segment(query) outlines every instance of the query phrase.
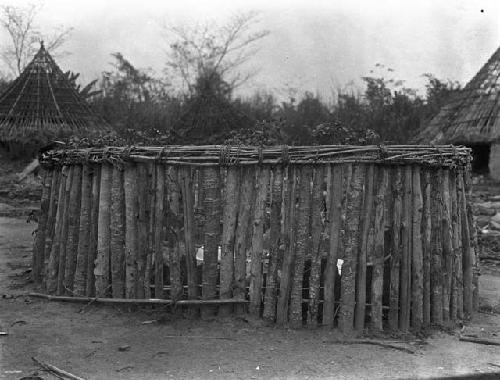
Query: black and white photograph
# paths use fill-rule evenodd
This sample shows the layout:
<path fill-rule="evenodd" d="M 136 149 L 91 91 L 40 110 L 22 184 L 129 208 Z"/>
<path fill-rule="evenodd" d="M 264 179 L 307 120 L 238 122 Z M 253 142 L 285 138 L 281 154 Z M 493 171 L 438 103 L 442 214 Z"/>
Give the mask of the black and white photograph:
<path fill-rule="evenodd" d="M 99 0 L 0 0 L 0 380 L 320 379 L 500 379 L 500 3 L 496 0 Z"/>

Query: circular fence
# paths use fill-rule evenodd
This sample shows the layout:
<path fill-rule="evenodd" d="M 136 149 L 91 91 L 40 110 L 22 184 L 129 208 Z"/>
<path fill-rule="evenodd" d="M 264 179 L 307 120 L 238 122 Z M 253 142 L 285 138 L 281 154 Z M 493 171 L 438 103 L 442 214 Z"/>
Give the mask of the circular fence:
<path fill-rule="evenodd" d="M 279 324 L 293 327 L 326 325 L 346 331 L 365 328 L 416 329 L 468 317 L 477 303 L 477 242 L 470 204 L 470 150 L 464 147 L 442 146 L 326 146 L 304 147 L 165 146 L 161 147 L 120 147 L 63 149 L 44 152 L 40 161 L 45 169 L 40 221 L 33 254 L 33 277 L 46 294 L 86 300 L 92 297 L 113 302 L 161 303 L 187 307 L 203 316 L 248 312 Z"/>

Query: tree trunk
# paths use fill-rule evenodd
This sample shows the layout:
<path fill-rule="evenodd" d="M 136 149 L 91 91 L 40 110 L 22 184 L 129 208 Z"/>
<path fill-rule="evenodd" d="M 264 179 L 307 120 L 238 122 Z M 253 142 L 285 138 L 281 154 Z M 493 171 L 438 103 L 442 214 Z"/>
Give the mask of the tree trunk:
<path fill-rule="evenodd" d="M 112 166 L 108 164 L 102 164 L 101 169 L 101 174 L 98 223 L 97 246 L 97 254 L 94 272 L 96 287 L 96 297 L 106 297 L 109 295 L 110 275 L 110 234 L 111 212 L 111 200 Z"/>
<path fill-rule="evenodd" d="M 282 167 L 275 167 L 273 173 L 271 196 L 271 209 L 269 247 L 269 267 L 267 275 L 264 305 L 263 318 L 274 323 L 276 316 L 277 296 L 278 274 L 280 247 L 282 243 L 281 224 L 281 211 L 283 199 L 282 195 L 283 181 Z"/>
<path fill-rule="evenodd" d="M 81 203 L 79 227 L 79 235 L 77 253 L 77 259 L 74 283 L 74 293 L 81 296 L 85 295 L 87 275 L 88 258 L 90 231 L 91 226 L 90 222 L 91 206 L 92 176 L 90 167 L 88 164 L 83 166 L 82 175 L 81 198 Z"/>
<path fill-rule="evenodd" d="M 125 241 L 124 198 L 123 175 L 123 170 L 116 165 L 113 168 L 112 180 L 111 197 L 110 236 L 110 255 L 112 294 L 113 298 L 123 298 L 125 294 L 125 249 L 124 251 Z"/>
<path fill-rule="evenodd" d="M 322 236 L 324 229 L 324 225 L 322 221 L 323 192 L 324 174 L 324 166 L 318 166 L 314 168 L 313 181 L 311 216 L 312 220 L 311 225 L 312 249 L 311 256 L 311 267 L 309 279 L 309 296 L 308 319 L 308 325 L 312 328 L 317 327 L 318 321 L 318 310 L 320 291 L 322 249 L 321 245 L 322 241 Z"/>
<path fill-rule="evenodd" d="M 359 232 L 360 212 L 362 201 L 362 194 L 365 171 L 364 167 L 358 164 L 353 167 L 352 178 L 347 198 L 346 213 L 345 236 L 344 261 L 342 268 L 341 281 L 341 305 L 339 313 L 339 327 L 343 333 L 347 333 L 351 332 L 353 328 L 355 303 L 355 293 L 357 258 L 360 242 Z"/>
<path fill-rule="evenodd" d="M 202 299 L 207 300 L 216 298 L 216 294 L 218 255 L 218 250 L 220 238 L 220 192 L 219 167 L 207 167 L 203 169 L 202 190 L 204 194 L 203 201 L 203 207 L 206 214 L 205 230 L 204 235 L 204 249 L 203 268 Z M 202 318 L 210 317 L 215 314 L 215 308 L 211 307 L 207 307 L 201 310 Z"/>
<path fill-rule="evenodd" d="M 232 298 L 233 293 L 234 273 L 234 263 L 235 235 L 238 212 L 238 202 L 240 190 L 239 187 L 239 172 L 238 168 L 234 166 L 227 167 L 227 172 L 223 210 L 223 220 L 222 243 L 221 253 L 220 276 L 220 298 L 225 299 Z M 219 315 L 226 316 L 230 314 L 232 310 L 232 305 L 220 306 Z"/>
<path fill-rule="evenodd" d="M 399 167 L 391 170 L 393 170 L 394 177 L 392 182 L 393 202 L 392 225 L 392 243 L 390 283 L 390 298 L 389 321 L 389 327 L 393 330 L 397 330 L 399 326 L 400 277 L 400 271 L 402 250 L 401 239 L 402 196 L 402 177 L 401 168 Z"/>
<path fill-rule="evenodd" d="M 384 273 L 385 221 L 385 199 L 388 182 L 388 170 L 384 167 L 380 167 L 380 182 L 377 188 L 377 193 L 375 201 L 375 243 L 373 259 L 372 285 L 371 308 L 371 319 L 372 327 L 377 330 L 382 330 L 382 306 L 383 284 Z"/>
<path fill-rule="evenodd" d="M 333 168 L 331 179 L 328 183 L 328 189 L 327 193 L 330 200 L 328 210 L 329 230 L 329 249 L 325 272 L 323 316 L 323 324 L 333 328 L 334 320 L 335 298 L 335 282 L 338 271 L 337 268 L 337 262 L 339 254 L 339 249 L 340 235 L 342 220 L 342 204 L 343 182 L 343 172 L 341 164 L 335 164 Z"/>
<path fill-rule="evenodd" d="M 252 315 L 259 316 L 262 299 L 263 272 L 262 269 L 263 247 L 264 223 L 264 215 L 266 204 L 266 198 L 269 185 L 269 168 L 265 167 L 261 167 L 258 172 L 257 179 L 257 186 L 254 206 L 253 223 L 253 228 L 251 248 L 250 284 L 249 289 L 250 305 L 249 310 Z"/>
<path fill-rule="evenodd" d="M 368 245 L 368 238 L 373 207 L 373 188 L 375 171 L 373 164 L 370 164 L 365 172 L 366 184 L 364 191 L 364 198 L 360 222 L 360 244 L 358 256 L 356 283 L 356 294 L 355 317 L 355 329 L 361 332 L 364 328 L 366 305 L 366 269 Z"/>

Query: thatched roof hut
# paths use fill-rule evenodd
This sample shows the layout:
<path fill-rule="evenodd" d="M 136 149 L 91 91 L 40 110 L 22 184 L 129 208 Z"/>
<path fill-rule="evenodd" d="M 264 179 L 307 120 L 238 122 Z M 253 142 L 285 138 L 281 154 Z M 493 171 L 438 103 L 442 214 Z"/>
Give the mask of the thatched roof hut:
<path fill-rule="evenodd" d="M 469 146 L 473 149 L 474 160 L 473 165 L 476 170 L 488 171 L 493 178 L 500 179 L 500 47 L 466 86 L 446 105 L 440 111 L 417 137 L 414 142 L 421 143 L 446 144 L 461 144 Z"/>
<path fill-rule="evenodd" d="M 87 102 L 79 93 L 74 85 L 62 71 L 44 47 L 42 42 L 40 49 L 18 78 L 13 81 L 0 96 L 0 144 L 11 153 L 20 152 L 34 152 L 41 146 L 56 138 L 63 139 L 70 136 L 93 137 L 110 131 L 110 126 L 92 110 Z"/>

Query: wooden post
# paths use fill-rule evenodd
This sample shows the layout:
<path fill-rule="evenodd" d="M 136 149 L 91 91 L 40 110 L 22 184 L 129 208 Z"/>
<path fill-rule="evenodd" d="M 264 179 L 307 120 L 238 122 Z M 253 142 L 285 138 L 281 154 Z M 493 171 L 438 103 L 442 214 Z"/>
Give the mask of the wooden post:
<path fill-rule="evenodd" d="M 49 260 L 47 268 L 46 283 L 46 289 L 49 294 L 53 294 L 57 292 L 58 274 L 60 250 L 62 237 L 62 233 L 65 199 L 66 193 L 65 191 L 69 168 L 68 166 L 64 166 L 61 170 L 59 185 L 58 199 L 57 203 L 58 205 L 55 218 L 54 236 Z"/>
<path fill-rule="evenodd" d="M 171 291 L 171 298 L 175 300 L 180 300 L 183 295 L 183 286 L 181 276 L 181 251 L 180 247 L 181 227 L 183 223 L 180 202 L 179 175 L 177 167 L 171 166 L 165 170 L 166 190 L 165 190 L 167 202 L 165 206 L 167 211 L 167 217 L 165 220 L 165 237 L 167 241 L 167 245 L 169 250 L 169 263 Z"/>
<path fill-rule="evenodd" d="M 412 237 L 411 224 L 412 220 L 411 216 L 412 208 L 412 169 L 410 165 L 406 165 L 404 169 L 404 180 L 403 203 L 401 239 L 402 246 L 401 267 L 400 290 L 400 317 L 399 326 L 402 331 L 407 331 L 409 327 L 410 323 L 411 295 L 411 269 L 412 245 L 411 247 Z"/>
<path fill-rule="evenodd" d="M 479 248 L 477 236 L 477 227 L 475 218 L 474 218 L 471 201 L 472 192 L 471 169 L 470 162 L 465 169 L 464 176 L 464 185 L 466 196 L 466 204 L 467 214 L 470 232 L 471 250 L 472 280 L 472 306 L 474 311 L 478 311 L 479 307 L 479 274 L 480 272 L 478 258 L 479 252 Z"/>
<path fill-rule="evenodd" d="M 464 181 L 464 173 L 460 173 L 458 176 L 459 196 L 459 208 L 462 230 L 462 243 L 463 265 L 463 308 L 466 319 L 471 317 L 473 309 L 473 303 L 472 284 L 473 280 L 472 269 L 472 257 L 470 228 L 467 213 L 467 202 Z"/>
<path fill-rule="evenodd" d="M 149 287 L 149 280 L 146 265 L 149 247 L 148 244 L 148 234 L 149 214 L 147 210 L 150 207 L 148 201 L 150 197 L 149 194 L 150 190 L 146 165 L 141 163 L 142 164 L 137 164 L 137 196 L 138 201 L 137 205 L 138 209 L 137 230 L 137 249 L 135 253 L 135 260 L 137 268 L 136 283 L 136 298 L 146 298 L 146 283 Z"/>
<path fill-rule="evenodd" d="M 241 169 L 241 181 L 242 181 L 235 240 L 235 265 L 233 298 L 238 299 L 245 299 L 246 287 L 246 253 L 248 245 L 247 232 L 251 227 L 250 220 L 252 199 L 254 198 L 255 182 L 255 167 L 247 167 Z M 236 311 L 241 313 L 242 307 L 236 305 Z"/>
<path fill-rule="evenodd" d="M 88 164 L 84 164 L 82 171 L 81 202 L 79 228 L 79 235 L 77 253 L 77 259 L 74 283 L 74 293 L 81 296 L 85 295 L 87 275 L 88 257 L 90 234 L 91 225 L 90 225 L 92 181 L 92 170 Z"/>
<path fill-rule="evenodd" d="M 392 251 L 391 258 L 390 289 L 389 327 L 393 330 L 397 330 L 399 326 L 400 277 L 400 271 L 402 251 L 401 238 L 402 197 L 402 177 L 401 168 L 399 167 L 393 169 L 393 180 L 392 184 L 393 202 L 392 225 Z"/>
<path fill-rule="evenodd" d="M 73 294 L 74 277 L 77 260 L 77 253 L 79 238 L 79 221 L 81 202 L 81 200 L 82 167 L 79 165 L 75 165 L 72 183 L 70 192 L 69 215 L 68 237 L 67 246 L 65 274 L 63 285 L 65 289 L 65 293 L 69 295 Z"/>
<path fill-rule="evenodd" d="M 53 170 L 45 170 L 43 174 L 41 203 L 40 210 L 40 216 L 36 236 L 33 252 L 32 263 L 32 279 L 37 284 L 41 282 L 45 253 L 45 247 L 46 235 L 48 234 L 47 227 L 47 223 L 51 190 L 50 185 L 52 184 Z"/>
<path fill-rule="evenodd" d="M 412 283 L 411 288 L 411 298 L 412 302 L 411 319 L 411 325 L 413 329 L 421 329 L 423 322 L 423 253 L 421 227 L 422 227 L 423 202 L 421 184 L 421 174 L 419 165 L 413 168 L 412 194 L 413 198 L 412 227 L 412 252 L 411 279 Z"/>
<path fill-rule="evenodd" d="M 280 282 L 280 290 L 278 299 L 276 320 L 278 324 L 283 325 L 288 322 L 288 314 L 290 293 L 292 277 L 292 272 L 295 259 L 295 238 L 296 222 L 295 218 L 296 212 L 296 174 L 301 172 L 294 166 L 287 166 L 287 185 L 284 200 L 285 249 Z"/>
<path fill-rule="evenodd" d="M 290 300 L 290 304 L 289 323 L 292 328 L 298 328 L 302 326 L 302 302 L 303 276 L 304 266 L 308 240 L 309 228 L 309 218 L 311 207 L 311 188 L 310 188 L 312 172 L 312 167 L 308 166 L 303 166 L 300 171 L 299 188 L 299 196 L 297 214 L 297 225 L 295 247 L 295 257 L 292 286 Z"/>
<path fill-rule="evenodd" d="M 137 271 L 136 256 L 138 248 L 138 195 L 137 191 L 138 183 L 138 177 L 135 163 L 127 162 L 124 168 L 124 188 L 125 210 L 125 290 L 126 298 L 132 299 L 136 298 L 137 280 Z"/>
<path fill-rule="evenodd" d="M 355 283 L 357 263 L 357 258 L 359 247 L 359 228 L 360 210 L 362 202 L 362 197 L 363 183 L 365 172 L 364 167 L 358 164 L 353 167 L 352 179 L 347 198 L 346 213 L 345 235 L 344 262 L 342 267 L 341 284 L 341 305 L 339 313 L 339 327 L 343 333 L 347 333 L 351 332 L 353 328 L 355 303 Z"/>
<path fill-rule="evenodd" d="M 153 167 L 155 171 L 155 182 L 154 207 L 151 212 L 154 213 L 154 224 L 152 227 L 153 236 L 152 249 L 152 254 L 154 261 L 154 268 L 155 298 L 159 299 L 164 298 L 163 285 L 164 287 L 163 268 L 163 257 L 162 246 L 164 239 L 163 231 L 164 233 L 164 203 L 165 181 L 165 169 L 163 165 L 157 162 Z M 178 211 L 179 206 L 178 195 L 178 191 L 176 191 L 176 207 Z M 175 172 L 172 174 L 174 181 L 178 180 Z M 179 257 L 179 253 L 177 249 L 177 257 Z M 177 293 L 179 287 L 177 283 Z M 179 293 L 174 296 L 179 297 Z M 176 298 L 170 297 L 173 299 L 178 299 Z"/>
<path fill-rule="evenodd" d="M 111 274 L 112 294 L 113 298 L 123 298 L 125 294 L 125 235 L 124 237 L 125 229 L 124 195 L 123 176 L 123 169 L 117 165 L 114 165 L 112 177 L 111 198 L 110 233 L 110 266 Z"/>
<path fill-rule="evenodd" d="M 218 253 L 220 234 L 220 178 L 219 167 L 205 167 L 202 173 L 202 191 L 204 192 L 203 205 L 206 215 L 204 238 L 204 248 L 202 288 L 202 299 L 207 300 L 216 298 L 217 269 L 218 261 Z M 211 307 L 206 307 L 201 310 L 201 315 L 203 319 L 211 316 L 215 313 L 216 309 Z"/>
<path fill-rule="evenodd" d="M 68 241 L 69 219 L 69 207 L 71 199 L 71 193 L 72 183 L 74 179 L 74 166 L 69 167 L 69 168 L 68 176 L 66 180 L 65 194 L 63 208 L 61 237 L 59 251 L 60 249 L 59 256 L 57 287 L 57 295 L 64 295 L 65 293 L 64 285 L 66 264 L 67 245 Z"/>
<path fill-rule="evenodd" d="M 372 282 L 371 289 L 372 293 L 371 298 L 371 324 L 374 329 L 378 330 L 382 330 L 382 306 L 383 286 L 384 270 L 385 224 L 385 200 L 388 183 L 388 169 L 382 166 L 379 169 L 380 182 L 377 186 L 377 193 L 375 201 L 375 242 L 373 258 Z"/>
<path fill-rule="evenodd" d="M 180 174 L 182 178 L 181 183 L 182 198 L 183 204 L 184 226 L 184 238 L 186 257 L 186 264 L 188 288 L 188 299 L 196 299 L 198 295 L 198 278 L 196 270 L 195 245 L 194 195 L 191 167 L 187 166 L 181 168 Z"/>
<path fill-rule="evenodd" d="M 456 221 L 457 219 L 456 228 L 457 241 L 456 262 L 456 277 L 458 285 L 457 294 L 457 319 L 464 319 L 464 293 L 463 270 L 463 262 L 462 225 L 461 208 L 460 204 L 461 200 L 461 194 L 462 188 L 461 188 L 459 179 L 461 174 L 458 170 L 455 173 L 455 196 L 457 200 L 456 205 Z"/>
<path fill-rule="evenodd" d="M 109 164 L 103 163 L 101 167 L 101 177 L 99 203 L 98 228 L 97 241 L 97 254 L 94 271 L 95 279 L 96 297 L 106 297 L 109 293 L 110 277 L 109 279 L 110 265 L 110 233 L 111 211 L 111 195 L 112 173 L 113 167 Z"/>
<path fill-rule="evenodd" d="M 225 299 L 232 298 L 233 294 L 234 274 L 234 261 L 235 235 L 238 212 L 238 202 L 240 190 L 239 176 L 239 172 L 238 168 L 234 166 L 227 167 L 227 174 L 224 198 L 223 213 L 223 224 L 220 271 L 220 298 Z M 230 314 L 232 310 L 232 305 L 220 306 L 219 315 L 226 316 Z"/>
<path fill-rule="evenodd" d="M 363 208 L 361 213 L 360 226 L 360 244 L 358 256 L 356 283 L 356 296 L 355 319 L 355 329 L 359 331 L 363 330 L 365 321 L 366 299 L 366 270 L 368 243 L 368 237 L 373 206 L 373 188 L 375 171 L 374 164 L 369 164 L 365 173 L 366 183 L 364 194 Z"/>
<path fill-rule="evenodd" d="M 340 233 L 342 220 L 341 221 L 342 209 L 343 181 L 343 171 L 341 165 L 337 164 L 333 166 L 331 178 L 327 185 L 327 193 L 330 200 L 328 209 L 329 231 L 329 248 L 325 270 L 323 316 L 323 324 L 332 328 L 334 324 L 335 294 L 335 282 L 338 271 L 337 268 L 337 263 L 339 252 Z"/>
<path fill-rule="evenodd" d="M 249 292 L 250 301 L 249 310 L 252 315 L 259 316 L 262 299 L 263 272 L 262 270 L 263 248 L 264 222 L 264 216 L 266 204 L 266 198 L 268 190 L 270 177 L 269 168 L 264 166 L 259 168 L 257 176 L 257 182 L 253 218 L 253 229 L 251 247 L 250 277 Z"/>
<path fill-rule="evenodd" d="M 94 165 L 93 164 L 92 185 L 91 203 L 90 226 L 90 233 L 87 265 L 87 273 L 86 296 L 90 297 L 95 295 L 95 278 L 94 274 L 95 260 L 97 256 L 97 244 L 99 211 L 100 203 L 99 205 L 100 193 L 100 172 L 101 174 L 100 166 Z"/>
<path fill-rule="evenodd" d="M 46 233 L 45 250 L 43 268 L 43 273 L 40 274 L 43 278 L 43 285 L 46 290 L 46 281 L 47 277 L 50 258 L 50 254 L 52 249 L 52 245 L 55 237 L 55 222 L 58 205 L 59 184 L 61 176 L 62 176 L 60 167 L 54 167 L 53 172 L 51 187 L 51 192 L 49 202 L 49 207 L 47 213 L 48 214 L 47 221 Z"/>
<path fill-rule="evenodd" d="M 156 200 L 155 193 L 156 195 L 156 175 L 155 164 L 149 161 L 145 166 L 146 179 L 145 184 L 146 184 L 145 201 L 145 219 L 146 221 L 145 226 L 146 232 L 145 249 L 143 252 L 142 262 L 145 263 L 143 289 L 145 298 L 151 298 L 151 282 L 155 283 L 155 273 L 153 272 L 154 248 L 155 243 L 154 238 L 154 234 L 156 222 L 155 204 Z"/>
<path fill-rule="evenodd" d="M 277 296 L 278 274 L 280 247 L 282 243 L 281 234 L 281 211 L 283 199 L 282 195 L 283 187 L 283 177 L 282 168 L 278 166 L 274 168 L 272 178 L 271 201 L 270 234 L 269 243 L 269 267 L 267 277 L 264 303 L 263 318 L 274 323 L 276 316 Z"/>
<path fill-rule="evenodd" d="M 422 236 L 423 262 L 423 325 L 426 327 L 430 326 L 431 320 L 431 285 L 430 281 L 431 271 L 431 181 L 430 173 L 427 168 L 423 173 L 423 213 Z"/>
<path fill-rule="evenodd" d="M 446 169 L 442 171 L 442 205 L 443 205 L 441 217 L 443 246 L 443 265 L 444 263 L 443 272 L 443 321 L 446 322 L 450 320 L 450 312 L 451 292 L 453 253 L 452 243 L 453 237 L 451 222 L 451 206 L 449 182 L 449 171 Z"/>
<path fill-rule="evenodd" d="M 314 167 L 312 194 L 311 219 L 311 230 L 310 234 L 312 238 L 311 267 L 309 279 L 309 302 L 307 322 L 309 327 L 313 328 L 317 327 L 318 321 L 318 309 L 320 293 L 321 268 L 322 254 L 323 251 L 321 246 L 324 227 L 321 216 L 323 201 L 324 165 Z"/>
<path fill-rule="evenodd" d="M 442 232 L 441 217 L 442 209 L 441 205 L 442 199 L 440 192 L 442 188 L 442 170 L 434 170 L 431 179 L 431 253 L 432 257 L 431 274 L 431 320 L 433 324 L 442 325 L 443 320 L 442 303 L 443 296 L 442 291 Z"/>
<path fill-rule="evenodd" d="M 458 204 L 456 184 L 456 173 L 450 169 L 450 188 L 451 216 L 452 238 L 452 266 L 450 275 L 451 279 L 450 315 L 450 319 L 454 322 L 457 318 L 458 314 L 458 289 L 461 285 L 458 281 L 458 260 L 461 256 L 458 251 L 461 249 L 459 231 L 460 225 L 458 215 Z"/>

